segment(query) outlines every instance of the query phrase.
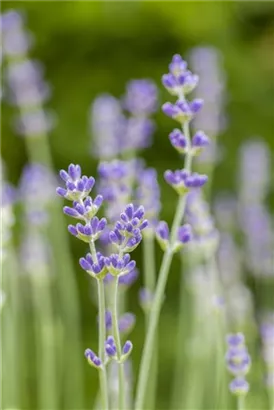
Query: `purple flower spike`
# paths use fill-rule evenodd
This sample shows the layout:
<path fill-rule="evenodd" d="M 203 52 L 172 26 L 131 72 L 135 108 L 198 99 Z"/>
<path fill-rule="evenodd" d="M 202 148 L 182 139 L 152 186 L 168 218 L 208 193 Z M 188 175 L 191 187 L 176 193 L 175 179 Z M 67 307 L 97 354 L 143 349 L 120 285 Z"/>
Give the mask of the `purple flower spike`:
<path fill-rule="evenodd" d="M 124 313 L 119 319 L 119 329 L 121 333 L 129 333 L 133 328 L 136 322 L 136 317 L 133 313 L 127 312 L 128 313 Z"/>
<path fill-rule="evenodd" d="M 186 152 L 187 144 L 187 140 L 186 138 L 179 129 L 175 129 L 169 134 L 169 138 L 172 145 L 179 153 L 184 153 Z"/>
<path fill-rule="evenodd" d="M 132 342 L 130 341 L 126 341 L 123 347 L 123 355 L 127 355 L 128 356 L 132 350 L 133 346 Z"/>
<path fill-rule="evenodd" d="M 182 226 L 178 229 L 178 240 L 182 243 L 184 244 L 189 242 L 192 238 L 192 229 L 190 225 L 188 224 L 186 224 Z"/>
<path fill-rule="evenodd" d="M 94 177 L 81 176 L 81 167 L 78 165 L 70 164 L 67 173 L 64 169 L 60 171 L 60 176 L 66 184 L 66 189 L 60 187 L 56 189 L 57 194 L 69 200 L 74 201 L 78 201 L 82 200 L 88 196 L 94 185 L 95 181 Z"/>
<path fill-rule="evenodd" d="M 237 377 L 230 383 L 229 388 L 231 392 L 232 393 L 236 395 L 244 395 L 248 393 L 249 389 L 249 384 L 244 378 L 238 377 Z"/>

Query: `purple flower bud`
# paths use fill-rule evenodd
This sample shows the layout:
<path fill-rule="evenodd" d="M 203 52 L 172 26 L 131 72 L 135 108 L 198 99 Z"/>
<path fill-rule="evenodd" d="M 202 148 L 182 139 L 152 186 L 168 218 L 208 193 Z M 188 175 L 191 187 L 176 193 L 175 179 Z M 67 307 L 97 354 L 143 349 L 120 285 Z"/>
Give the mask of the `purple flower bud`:
<path fill-rule="evenodd" d="M 94 358 L 95 357 L 96 357 L 95 353 L 90 349 L 89 348 L 85 350 L 85 357 L 88 359 L 93 360 Z"/>
<path fill-rule="evenodd" d="M 126 341 L 123 347 L 123 354 L 126 355 L 132 350 L 133 346 L 132 342 L 130 341 Z"/>
<path fill-rule="evenodd" d="M 187 148 L 187 140 L 186 138 L 179 129 L 174 129 L 169 135 L 170 143 L 171 141 L 172 146 L 176 149 L 181 153 L 184 153 L 186 148 Z"/>
<path fill-rule="evenodd" d="M 119 319 L 119 329 L 121 333 L 127 333 L 131 331 L 134 326 L 136 322 L 136 317 L 133 313 L 127 312 L 126 311 Z"/>
<path fill-rule="evenodd" d="M 182 226 L 178 229 L 178 240 L 182 243 L 184 244 L 188 242 L 192 239 L 192 229 L 190 225 L 188 224 L 186 224 Z"/>
<path fill-rule="evenodd" d="M 194 99 L 190 104 L 190 108 L 193 113 L 195 114 L 199 112 L 203 105 L 203 100 L 201 99 Z"/>
<path fill-rule="evenodd" d="M 73 225 L 69 225 L 68 228 L 68 230 L 72 235 L 77 236 L 78 234 L 78 232 L 75 226 Z"/>
<path fill-rule="evenodd" d="M 106 352 L 108 356 L 112 357 L 115 356 L 117 351 L 116 350 L 116 346 L 112 344 L 113 345 L 109 344 L 106 344 L 105 347 Z"/>
<path fill-rule="evenodd" d="M 166 222 L 164 221 L 160 221 L 156 229 L 156 233 L 160 239 L 165 240 L 163 241 L 168 241 L 169 239 L 169 228 Z"/>
<path fill-rule="evenodd" d="M 192 147 L 199 148 L 201 148 L 207 146 L 209 143 L 209 139 L 206 134 L 202 131 L 197 131 L 199 132 L 196 132 L 192 139 Z"/>

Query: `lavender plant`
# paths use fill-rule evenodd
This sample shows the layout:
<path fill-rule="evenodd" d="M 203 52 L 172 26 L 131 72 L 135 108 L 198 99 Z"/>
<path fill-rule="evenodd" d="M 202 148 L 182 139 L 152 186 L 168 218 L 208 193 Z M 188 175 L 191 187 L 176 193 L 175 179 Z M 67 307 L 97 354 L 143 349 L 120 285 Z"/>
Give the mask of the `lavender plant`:
<path fill-rule="evenodd" d="M 109 409 L 106 367 L 108 361 L 112 359 L 118 363 L 119 375 L 119 409 L 125 409 L 125 384 L 124 363 L 132 349 L 132 343 L 127 340 L 122 347 L 120 335 L 118 311 L 118 291 L 119 279 L 128 274 L 135 268 L 135 261 L 131 260 L 130 254 L 140 243 L 142 239 L 142 230 L 146 228 L 148 223 L 144 216 L 144 207 L 135 208 L 132 204 L 126 206 L 125 211 L 121 213 L 120 218 L 116 223 L 114 229 L 109 232 L 109 239 L 116 249 L 116 252 L 107 257 L 96 251 L 96 242 L 106 227 L 107 223 L 106 217 L 99 220 L 96 215 L 102 203 L 102 197 L 98 196 L 93 200 L 88 196 L 94 185 L 95 181 L 93 177 L 82 176 L 80 166 L 71 164 L 67 172 L 61 169 L 60 174 L 65 183 L 66 188 L 58 187 L 56 192 L 61 196 L 73 202 L 73 206 L 64 208 L 65 213 L 75 218 L 83 221 L 85 225 L 79 223 L 68 227 L 70 233 L 79 239 L 89 244 L 90 250 L 86 257 L 80 259 L 80 265 L 91 277 L 96 279 L 98 288 L 99 324 L 99 353 L 98 357 L 90 348 L 85 351 L 85 355 L 90 365 L 99 370 L 101 393 L 101 404 L 104 409 Z M 111 308 L 112 328 L 113 336 L 106 337 L 106 326 L 105 319 L 106 315 L 105 302 L 104 279 L 108 271 L 113 276 L 115 282 L 113 302 Z"/>

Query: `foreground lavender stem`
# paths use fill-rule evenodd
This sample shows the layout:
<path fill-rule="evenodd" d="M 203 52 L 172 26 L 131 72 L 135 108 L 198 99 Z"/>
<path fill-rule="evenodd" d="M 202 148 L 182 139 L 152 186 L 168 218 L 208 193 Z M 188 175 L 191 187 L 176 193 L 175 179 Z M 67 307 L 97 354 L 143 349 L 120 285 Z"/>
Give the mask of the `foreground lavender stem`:
<path fill-rule="evenodd" d="M 171 249 L 167 249 L 163 257 L 158 280 L 152 305 L 148 324 L 148 328 L 141 360 L 140 369 L 138 380 L 135 407 L 136 410 L 142 409 L 144 401 L 147 383 L 148 383 L 149 373 L 154 347 L 155 334 L 157 327 L 164 294 L 169 272 L 170 267 L 173 257 L 174 252 L 171 250 L 176 241 L 176 234 L 177 232 L 184 214 L 186 203 L 186 196 L 180 197 L 175 215 L 171 232 Z"/>
<path fill-rule="evenodd" d="M 118 314 L 118 309 L 119 303 L 118 299 L 119 281 L 118 275 L 115 279 L 114 288 L 114 293 L 112 311 L 113 332 L 113 336 L 115 341 L 115 343 L 117 350 L 118 365 L 119 385 L 119 409 L 125 409 L 125 400 L 126 396 L 125 391 L 125 380 L 124 367 L 124 363 L 120 362 L 122 354 L 121 340 L 120 337 Z"/>
<path fill-rule="evenodd" d="M 155 256 L 155 252 L 154 245 L 155 241 L 154 236 L 148 236 L 144 238 L 143 256 L 144 266 L 144 281 L 145 289 L 147 289 L 153 294 L 156 284 L 156 277 Z M 157 345 L 158 344 L 154 345 L 154 350 L 150 375 L 149 387 L 147 393 L 146 403 L 149 409 L 152 410 L 155 408 L 155 398 L 157 379 L 158 360 L 157 359 Z M 146 328 L 147 332 L 149 325 L 149 321 L 150 309 L 145 312 Z"/>
<path fill-rule="evenodd" d="M 99 319 L 99 346 L 98 348 L 99 352 L 99 356 L 104 363 L 105 361 L 105 346 L 106 334 L 105 317 L 106 313 L 105 300 L 104 283 L 103 278 L 98 278 L 97 281 L 98 297 Z M 99 375 L 101 395 L 101 401 L 102 409 L 108 410 L 109 406 L 108 397 L 107 374 L 105 364 L 99 371 Z M 94 241 L 90 241 L 89 245 L 92 257 L 97 264 L 98 260 L 95 246 Z"/>
<path fill-rule="evenodd" d="M 105 356 L 104 343 L 106 339 L 105 315 L 105 301 L 104 288 L 104 284 L 103 280 L 97 280 L 98 290 L 98 296 L 99 318 L 99 356 L 104 359 Z M 101 392 L 102 408 L 108 410 L 108 397 L 107 378 L 106 369 L 104 365 L 103 368 L 99 371 L 99 375 Z"/>

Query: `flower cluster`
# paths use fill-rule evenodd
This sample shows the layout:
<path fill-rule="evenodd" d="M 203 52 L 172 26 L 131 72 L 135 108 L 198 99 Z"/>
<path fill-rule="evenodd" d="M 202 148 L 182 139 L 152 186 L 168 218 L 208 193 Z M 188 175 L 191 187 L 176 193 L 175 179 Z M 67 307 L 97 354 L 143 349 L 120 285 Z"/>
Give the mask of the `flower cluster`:
<path fill-rule="evenodd" d="M 184 154 L 188 153 L 193 156 L 199 155 L 205 146 L 206 147 L 209 143 L 209 139 L 207 135 L 202 131 L 197 131 L 194 135 L 191 142 L 191 147 L 188 147 L 188 142 L 186 137 L 179 129 L 175 129 L 170 133 L 169 138 L 172 145 L 180 154 Z"/>
<path fill-rule="evenodd" d="M 123 253 L 132 251 L 138 246 L 142 239 L 142 230 L 148 226 L 148 221 L 144 218 L 145 214 L 144 207 L 140 206 L 136 210 L 133 204 L 129 204 L 125 209 L 125 211 L 121 214 L 120 219 L 115 225 L 114 230 L 110 231 L 109 237 L 111 242 L 119 251 Z M 114 267 L 115 262 L 110 261 L 110 265 Z M 127 262 L 122 262 L 119 257 L 119 263 L 129 263 Z"/>
<path fill-rule="evenodd" d="M 117 346 L 116 346 L 114 338 L 111 336 L 109 336 L 106 341 L 105 344 L 105 350 L 108 357 L 117 361 L 119 361 L 119 363 L 122 363 L 127 359 L 131 352 L 133 348 L 132 342 L 128 340 L 124 344 L 122 349 L 122 353 L 120 357 L 121 358 L 118 358 L 117 351 Z"/>
<path fill-rule="evenodd" d="M 244 395 L 248 392 L 249 388 L 249 383 L 245 380 L 245 376 L 248 372 L 250 368 L 251 363 L 251 359 L 246 348 L 244 335 L 240 333 L 228 335 L 226 339 L 228 347 L 228 350 L 226 354 L 226 361 L 227 367 L 230 373 L 236 377 L 230 384 L 230 390 L 233 394 L 238 395 Z"/>
<path fill-rule="evenodd" d="M 206 175 L 202 175 L 197 173 L 191 173 L 183 168 L 182 170 L 177 170 L 173 172 L 171 170 L 167 170 L 164 175 L 166 182 L 170 184 L 176 191 L 179 195 L 183 195 L 187 192 L 192 188 L 200 188 L 206 183 L 208 178 Z"/>
<path fill-rule="evenodd" d="M 25 30 L 23 17 L 18 13 L 14 11 L 4 13 L 1 19 L 3 38 L 3 52 L 8 62 L 6 79 L 9 90 L 8 98 L 11 103 L 21 108 L 21 113 L 15 120 L 15 127 L 18 134 L 28 137 L 41 137 L 47 133 L 54 125 L 54 118 L 52 113 L 43 110 L 41 106 L 50 96 L 50 88 L 43 80 L 43 70 L 40 64 L 35 61 L 27 59 L 27 53 L 31 45 L 30 36 Z"/>

